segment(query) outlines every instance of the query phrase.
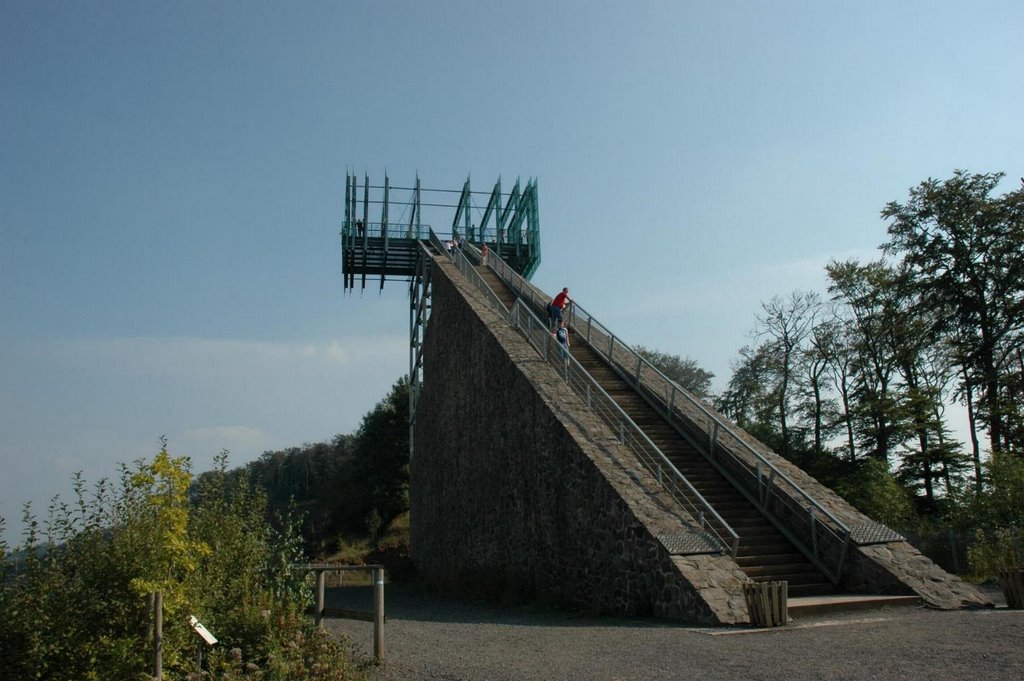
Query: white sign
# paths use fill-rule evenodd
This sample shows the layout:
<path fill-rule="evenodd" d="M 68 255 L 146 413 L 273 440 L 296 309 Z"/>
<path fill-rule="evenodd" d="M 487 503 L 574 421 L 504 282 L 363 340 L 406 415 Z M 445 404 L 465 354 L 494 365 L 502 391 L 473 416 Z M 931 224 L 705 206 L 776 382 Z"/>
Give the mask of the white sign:
<path fill-rule="evenodd" d="M 190 624 L 195 631 L 208 645 L 212 646 L 218 642 L 216 638 L 205 627 L 195 616 L 190 616 Z"/>

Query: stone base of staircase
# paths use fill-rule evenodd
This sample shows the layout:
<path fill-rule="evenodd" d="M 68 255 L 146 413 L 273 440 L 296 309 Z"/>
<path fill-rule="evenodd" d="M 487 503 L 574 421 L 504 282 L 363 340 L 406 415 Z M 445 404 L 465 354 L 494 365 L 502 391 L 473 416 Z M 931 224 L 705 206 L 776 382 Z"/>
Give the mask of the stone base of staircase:
<path fill-rule="evenodd" d="M 898 596 L 876 595 L 842 594 L 788 598 L 788 608 L 790 616 L 797 618 L 804 616 L 853 611 L 877 609 L 888 607 L 903 607 L 923 605 L 924 601 L 920 596 Z"/>

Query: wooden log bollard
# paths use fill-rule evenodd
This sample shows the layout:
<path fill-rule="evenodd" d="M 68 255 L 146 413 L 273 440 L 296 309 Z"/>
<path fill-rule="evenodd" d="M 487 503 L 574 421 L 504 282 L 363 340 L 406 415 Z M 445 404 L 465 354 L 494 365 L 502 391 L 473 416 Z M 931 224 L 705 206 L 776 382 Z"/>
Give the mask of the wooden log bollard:
<path fill-rule="evenodd" d="M 767 627 L 784 625 L 788 623 L 788 581 L 776 581 L 774 582 L 750 582 L 744 584 L 744 594 L 752 626 Z"/>

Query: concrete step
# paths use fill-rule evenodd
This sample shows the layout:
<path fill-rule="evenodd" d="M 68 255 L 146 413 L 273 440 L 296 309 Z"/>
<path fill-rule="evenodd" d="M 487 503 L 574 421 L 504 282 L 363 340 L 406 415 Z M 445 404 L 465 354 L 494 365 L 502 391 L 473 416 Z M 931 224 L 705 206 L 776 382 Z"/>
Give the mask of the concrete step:
<path fill-rule="evenodd" d="M 768 539 L 757 537 L 741 537 L 738 554 L 738 557 L 748 557 L 752 559 L 754 563 L 762 561 L 767 557 L 793 553 L 794 548 L 790 542 L 773 538 Z"/>
<path fill-rule="evenodd" d="M 839 612 L 845 612 L 897 607 L 911 607 L 923 605 L 923 599 L 916 595 L 908 596 L 898 596 L 867 594 L 830 594 L 798 596 L 794 597 L 791 592 L 788 602 L 789 613 L 791 617 L 795 618 Z"/>
<path fill-rule="evenodd" d="M 794 566 L 795 571 L 790 571 L 750 568 L 744 569 L 744 573 L 755 581 L 787 581 L 791 589 L 796 586 L 811 586 L 828 583 L 810 564 Z"/>
<path fill-rule="evenodd" d="M 802 553 L 789 553 L 766 556 L 741 556 L 736 559 L 737 564 L 742 568 L 749 567 L 764 566 L 774 564 L 790 564 L 799 563 L 806 560 Z"/>
<path fill-rule="evenodd" d="M 820 596 L 835 595 L 836 589 L 831 583 L 825 582 L 826 583 L 799 585 L 791 585 L 788 590 L 789 594 L 789 603 L 795 598 L 814 596 Z"/>

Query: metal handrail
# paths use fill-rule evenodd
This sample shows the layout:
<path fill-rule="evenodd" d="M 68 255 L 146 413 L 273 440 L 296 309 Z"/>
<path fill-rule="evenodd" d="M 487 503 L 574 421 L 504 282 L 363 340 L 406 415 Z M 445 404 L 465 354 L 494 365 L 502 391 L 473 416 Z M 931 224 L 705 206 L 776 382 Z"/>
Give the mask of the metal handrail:
<path fill-rule="evenodd" d="M 510 311 L 482 277 L 460 248 L 447 249 L 431 228 L 429 233 L 432 244 L 442 253 L 447 255 L 469 281 L 475 285 L 487 299 L 489 305 L 507 319 Z M 467 243 L 462 247 L 468 247 Z"/>
<path fill-rule="evenodd" d="M 565 380 L 616 433 L 621 443 L 630 447 L 640 461 L 655 477 L 660 485 L 680 503 L 697 521 L 702 530 L 710 533 L 717 548 L 736 557 L 740 537 L 651 440 L 571 355 L 563 360 L 557 342 L 529 306 L 518 298 L 511 312 L 504 305 L 462 251 L 467 251 L 479 262 L 481 255 L 479 249 L 468 243 L 463 244 L 462 249 L 447 250 L 437 235 L 431 229 L 430 238 L 435 248 L 448 256 L 477 288 L 483 291 L 491 306 L 505 317 L 512 326 L 522 332 L 541 357 L 558 369 Z M 505 264 L 495 256 L 489 260 L 489 265 Z M 713 519 L 718 528 L 708 519 Z"/>
<path fill-rule="evenodd" d="M 700 401 L 668 377 L 593 317 L 584 307 L 572 302 L 567 322 L 574 331 L 584 337 L 590 346 L 612 366 L 617 367 L 634 387 L 642 390 L 658 403 L 665 416 L 675 420 L 686 430 L 691 425 L 680 416 L 681 406 L 676 404 L 677 396 L 704 417 L 703 431 L 708 440 L 697 448 L 766 514 L 774 518 L 790 539 L 810 552 L 812 558 L 835 583 L 839 581 L 851 532 L 850 528 L 832 512 L 808 494 L 793 480 L 742 438 L 726 423 Z M 520 298 L 528 299 L 535 309 L 544 309 L 550 300 L 499 258 L 494 258 L 491 267 Z M 645 371 L 666 383 L 666 396 L 661 395 L 643 385 L 642 377 Z M 757 461 L 752 467 L 729 448 L 717 447 L 726 436 Z M 755 480 L 753 487 L 735 476 L 735 472 L 744 473 L 746 478 Z M 832 546 L 827 552 L 819 538 L 822 532 Z M 595 340 L 602 335 L 601 346 L 607 338 L 607 353 Z M 790 495 L 783 492 L 782 486 L 789 488 Z"/>
<path fill-rule="evenodd" d="M 570 387 L 583 398 L 589 408 L 601 417 L 612 429 L 620 443 L 629 447 L 662 487 L 667 491 L 696 519 L 702 530 L 711 532 L 720 548 L 734 557 L 738 550 L 739 536 L 658 447 L 586 370 L 553 337 L 547 326 L 522 299 L 518 299 L 509 316 L 510 323 L 522 333 L 545 361 L 556 369 Z"/>
<path fill-rule="evenodd" d="M 365 238 L 374 238 L 403 239 L 408 238 L 420 240 L 426 238 L 433 228 L 428 224 L 412 225 L 390 222 L 369 221 L 363 225 L 361 231 L 357 223 L 362 220 L 354 220 L 343 226 L 341 234 L 344 239 L 348 239 L 348 243 L 353 244 Z"/>

